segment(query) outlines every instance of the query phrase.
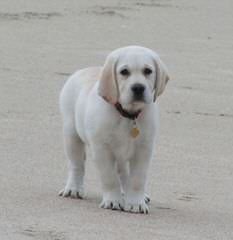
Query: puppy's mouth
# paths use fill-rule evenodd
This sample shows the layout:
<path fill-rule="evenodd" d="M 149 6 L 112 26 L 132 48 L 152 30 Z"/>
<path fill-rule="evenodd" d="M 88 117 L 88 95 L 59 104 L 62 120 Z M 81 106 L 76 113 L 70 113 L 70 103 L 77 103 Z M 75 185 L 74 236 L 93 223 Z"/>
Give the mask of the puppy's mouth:
<path fill-rule="evenodd" d="M 124 104 L 124 109 L 131 113 L 137 112 L 138 111 L 143 110 L 144 107 L 146 103 L 146 101 L 136 101 L 134 100 L 129 103 L 127 104 Z"/>
<path fill-rule="evenodd" d="M 122 107 L 129 112 L 132 113 L 139 111 L 142 111 L 145 106 L 151 102 L 149 98 L 148 99 L 145 93 L 141 94 L 131 94 L 130 98 L 126 99 L 120 99 L 119 103 L 121 103 Z"/>
<path fill-rule="evenodd" d="M 142 103 L 146 103 L 147 102 L 145 98 L 144 94 L 139 96 L 138 95 L 134 96 L 132 96 L 132 101 L 130 101 L 134 104 Z"/>
<path fill-rule="evenodd" d="M 143 95 L 134 95 L 131 97 L 131 101 L 129 102 L 129 106 L 133 108 L 134 109 L 141 110 L 145 105 L 146 104 L 150 103 L 151 102 L 147 99 L 146 94 L 141 94 Z"/>
<path fill-rule="evenodd" d="M 137 96 L 133 96 L 131 102 L 131 103 L 135 105 L 138 104 L 144 103 L 145 105 L 146 101 L 145 96 L 143 95 L 139 97 Z"/>

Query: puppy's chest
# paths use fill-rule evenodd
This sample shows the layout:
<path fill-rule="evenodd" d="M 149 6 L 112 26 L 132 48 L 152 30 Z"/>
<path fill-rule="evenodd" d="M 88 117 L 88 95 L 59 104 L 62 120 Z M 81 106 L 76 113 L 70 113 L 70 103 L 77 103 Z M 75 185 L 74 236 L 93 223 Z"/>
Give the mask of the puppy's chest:
<path fill-rule="evenodd" d="M 116 123 L 116 127 L 112 130 L 109 140 L 110 145 L 115 156 L 120 159 L 128 159 L 134 156 L 135 154 L 136 148 L 137 148 L 140 141 L 140 134 L 136 137 L 132 137 L 131 132 L 131 131 L 135 126 L 132 120 L 125 119 L 124 121 L 119 121 Z"/>

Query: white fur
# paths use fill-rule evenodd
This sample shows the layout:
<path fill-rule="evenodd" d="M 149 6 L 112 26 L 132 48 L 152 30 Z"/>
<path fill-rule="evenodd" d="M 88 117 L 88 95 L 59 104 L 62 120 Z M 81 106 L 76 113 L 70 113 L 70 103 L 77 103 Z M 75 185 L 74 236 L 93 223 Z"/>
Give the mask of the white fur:
<path fill-rule="evenodd" d="M 119 209 L 124 208 L 125 211 L 147 213 L 148 211 L 148 205 L 145 200 L 145 195 L 147 176 L 149 166 L 155 146 L 155 138 L 158 127 L 158 110 L 157 103 L 153 101 L 153 97 L 158 91 L 160 95 L 166 84 L 168 77 L 165 68 L 158 69 L 161 65 L 158 66 L 160 60 L 154 52 L 146 48 L 134 46 L 114 50 L 108 57 L 104 67 L 94 67 L 81 70 L 72 75 L 65 84 L 60 96 L 60 109 L 62 114 L 65 151 L 69 162 L 69 170 L 67 183 L 64 189 L 60 193 L 61 196 L 83 197 L 83 180 L 85 168 L 85 145 L 89 145 L 94 160 L 99 171 L 103 192 L 103 199 L 100 206 L 104 208 Z M 140 132 L 137 138 L 130 137 L 130 131 L 133 125 L 133 121 L 129 119 L 122 117 L 112 104 L 115 101 L 120 102 L 125 109 L 129 111 L 135 111 L 141 108 L 142 112 L 136 121 Z M 134 102 L 131 88 L 134 83 L 141 83 L 146 87 L 144 102 Z M 130 77 L 125 77 L 120 74 L 121 68 L 125 66 L 130 70 Z M 143 74 L 144 66 L 149 66 L 153 71 L 148 77 Z M 110 79 L 109 75 L 113 69 L 106 69 L 114 67 L 116 82 L 113 84 L 114 79 Z M 165 73 L 165 79 L 158 79 L 158 71 Z M 159 84 L 163 80 L 163 89 L 156 90 L 156 83 Z M 105 71 L 110 70 L 106 80 L 103 75 Z M 111 93 L 111 96 L 104 96 L 109 93 Z"/>

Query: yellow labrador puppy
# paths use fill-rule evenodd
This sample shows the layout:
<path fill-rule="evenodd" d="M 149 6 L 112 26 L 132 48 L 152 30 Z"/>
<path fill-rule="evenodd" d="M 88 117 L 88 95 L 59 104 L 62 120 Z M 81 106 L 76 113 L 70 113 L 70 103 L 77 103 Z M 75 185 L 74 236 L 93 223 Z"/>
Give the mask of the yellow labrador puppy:
<path fill-rule="evenodd" d="M 169 77 L 165 66 L 157 54 L 150 49 L 138 46 L 128 46 L 114 51 L 109 54 L 103 67 L 93 67 L 80 70 L 70 77 L 63 87 L 60 97 L 60 108 L 63 119 L 63 127 L 65 150 L 66 155 L 69 161 L 69 168 L 68 179 L 65 188 L 60 191 L 60 195 L 65 197 L 82 198 L 84 194 L 83 185 L 83 181 L 85 170 L 85 144 L 89 147 L 100 174 L 100 179 L 102 184 L 103 194 L 102 202 L 100 206 L 107 209 L 122 209 L 126 211 L 144 213 L 148 213 L 148 203 L 149 199 L 145 193 L 148 170 L 154 147 L 156 133 L 158 126 L 158 109 L 156 101 L 158 96 L 163 92 Z"/>

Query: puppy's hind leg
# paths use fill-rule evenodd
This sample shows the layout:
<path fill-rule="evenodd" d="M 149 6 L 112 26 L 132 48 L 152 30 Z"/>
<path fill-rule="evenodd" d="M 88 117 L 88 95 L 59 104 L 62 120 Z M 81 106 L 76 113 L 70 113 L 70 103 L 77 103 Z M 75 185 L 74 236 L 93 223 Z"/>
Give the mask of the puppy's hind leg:
<path fill-rule="evenodd" d="M 83 182 L 85 171 L 85 146 L 77 134 L 72 124 L 68 123 L 69 124 L 64 124 L 63 130 L 64 134 L 64 143 L 65 153 L 67 158 L 69 162 L 68 169 L 68 177 L 67 182 L 65 188 L 60 191 L 58 195 L 65 197 L 79 198 L 83 198 L 84 196 Z"/>

